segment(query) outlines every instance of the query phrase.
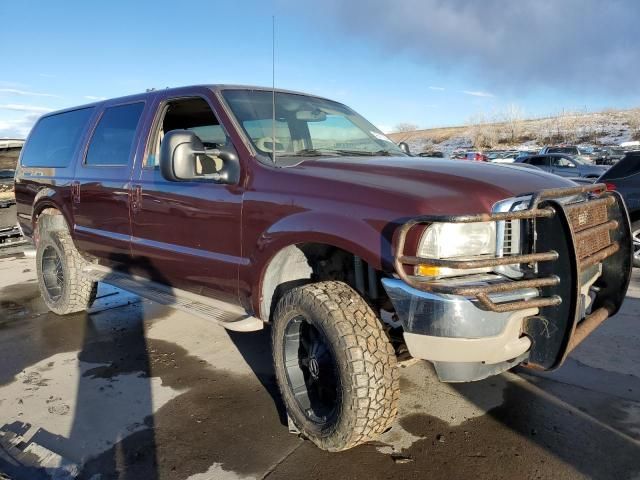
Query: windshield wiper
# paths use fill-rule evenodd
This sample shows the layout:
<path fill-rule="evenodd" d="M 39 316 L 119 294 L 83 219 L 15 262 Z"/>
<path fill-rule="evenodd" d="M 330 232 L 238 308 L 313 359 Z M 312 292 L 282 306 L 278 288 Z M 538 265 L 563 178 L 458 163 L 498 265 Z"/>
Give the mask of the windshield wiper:
<path fill-rule="evenodd" d="M 336 151 L 344 155 L 359 156 L 391 156 L 394 154 L 388 150 L 384 150 L 384 149 L 372 152 L 371 151 L 355 150 L 345 150 L 341 149 Z"/>
<path fill-rule="evenodd" d="M 279 155 L 286 157 L 309 156 L 332 156 L 339 155 L 340 153 L 339 151 L 327 149 L 303 149 L 298 151 L 290 153 L 283 152 Z"/>
<path fill-rule="evenodd" d="M 369 151 L 361 150 L 333 149 L 303 149 L 298 151 L 290 153 L 282 153 L 281 156 L 287 157 L 310 156 L 308 157 L 315 156 L 391 156 L 395 154 L 387 150 L 381 150 L 373 152 Z"/>

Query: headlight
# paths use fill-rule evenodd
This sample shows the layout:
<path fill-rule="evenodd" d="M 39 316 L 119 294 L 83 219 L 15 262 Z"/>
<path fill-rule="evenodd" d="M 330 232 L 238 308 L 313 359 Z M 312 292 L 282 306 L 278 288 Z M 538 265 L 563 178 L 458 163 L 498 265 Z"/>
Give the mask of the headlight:
<path fill-rule="evenodd" d="M 477 222 L 475 223 L 434 223 L 427 228 L 421 238 L 418 250 L 418 256 L 425 258 L 444 259 L 454 259 L 461 260 L 474 258 L 485 255 L 496 256 L 496 222 Z M 492 268 L 464 269 L 460 270 L 423 264 L 416 267 L 416 275 L 435 277 L 445 277 L 477 273 L 489 272 Z"/>

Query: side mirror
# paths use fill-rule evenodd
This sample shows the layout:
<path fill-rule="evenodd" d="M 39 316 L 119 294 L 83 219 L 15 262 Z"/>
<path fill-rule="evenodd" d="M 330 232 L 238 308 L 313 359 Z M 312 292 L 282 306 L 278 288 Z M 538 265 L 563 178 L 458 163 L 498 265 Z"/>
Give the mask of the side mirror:
<path fill-rule="evenodd" d="M 172 130 L 166 134 L 162 140 L 159 156 L 160 169 L 164 178 L 170 181 L 187 181 L 208 180 L 221 183 L 236 183 L 239 178 L 239 163 L 237 155 L 232 148 L 211 149 L 207 150 L 198 136 L 193 132 L 186 130 Z M 221 168 L 217 168 L 217 163 L 221 163 Z"/>
<path fill-rule="evenodd" d="M 401 150 L 406 154 L 410 156 L 412 155 L 410 151 L 409 145 L 405 142 L 400 142 L 398 145 Z"/>

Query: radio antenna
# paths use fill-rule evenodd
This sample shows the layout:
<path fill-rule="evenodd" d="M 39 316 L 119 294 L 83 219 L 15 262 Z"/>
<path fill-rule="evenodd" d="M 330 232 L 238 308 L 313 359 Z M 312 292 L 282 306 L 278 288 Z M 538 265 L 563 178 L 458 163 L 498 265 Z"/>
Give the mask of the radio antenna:
<path fill-rule="evenodd" d="M 276 162 L 276 124 L 275 101 L 275 14 L 272 18 L 272 160 L 275 165 Z"/>

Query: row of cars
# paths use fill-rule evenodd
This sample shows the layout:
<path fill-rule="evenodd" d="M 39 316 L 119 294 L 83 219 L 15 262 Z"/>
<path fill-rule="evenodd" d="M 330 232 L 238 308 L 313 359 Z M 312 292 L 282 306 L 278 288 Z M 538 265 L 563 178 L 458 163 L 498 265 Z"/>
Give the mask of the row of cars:
<path fill-rule="evenodd" d="M 626 202 L 632 224 L 632 231 L 634 247 L 634 266 L 640 267 L 640 145 L 636 145 L 636 141 L 628 145 L 595 147 L 570 145 L 549 146 L 537 151 L 504 150 L 484 151 L 455 151 L 450 155 L 450 159 L 508 164 L 531 169 L 540 169 L 564 177 L 569 178 L 577 183 L 606 183 L 607 189 L 618 191 Z M 419 154 L 420 157 L 445 157 L 441 152 L 430 151 Z"/>

